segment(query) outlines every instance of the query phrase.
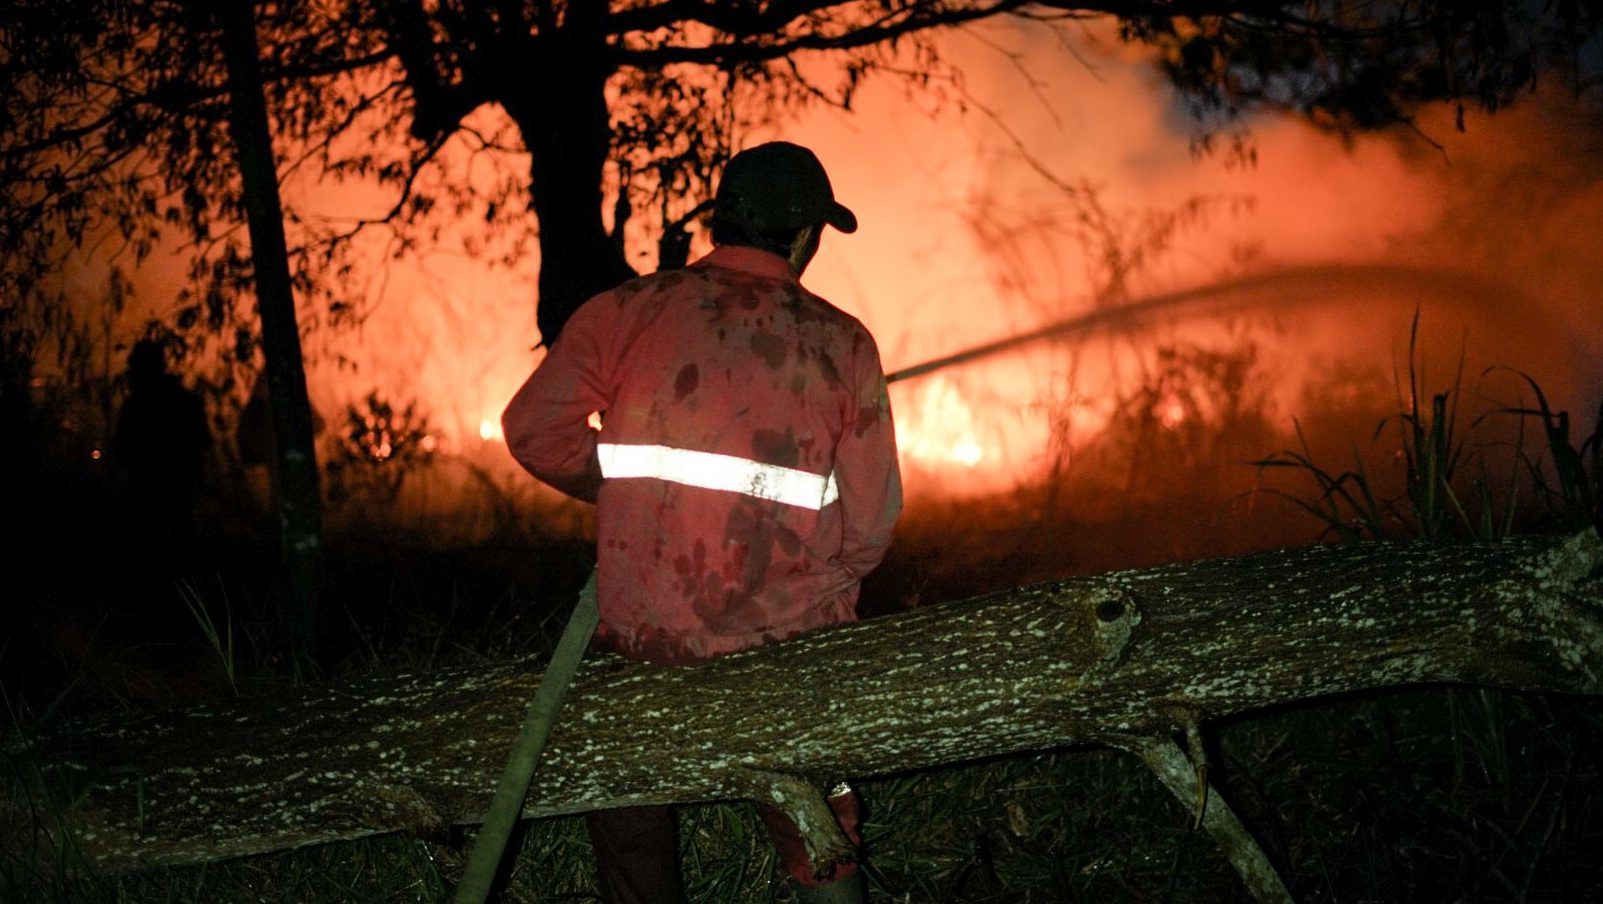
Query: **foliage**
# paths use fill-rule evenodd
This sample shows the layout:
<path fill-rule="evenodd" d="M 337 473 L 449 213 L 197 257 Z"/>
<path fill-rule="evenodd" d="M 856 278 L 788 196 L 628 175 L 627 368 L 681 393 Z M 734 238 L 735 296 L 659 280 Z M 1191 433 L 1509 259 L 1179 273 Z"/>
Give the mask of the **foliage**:
<path fill-rule="evenodd" d="M 375 490 L 383 501 L 394 501 L 408 473 L 433 457 L 434 449 L 431 428 L 426 415 L 418 413 L 416 400 L 398 408 L 377 390 L 373 390 L 361 401 L 347 406 L 344 425 L 338 437 L 337 453 L 327 464 L 330 500 L 338 503 L 354 493 L 359 485 Z"/>
<path fill-rule="evenodd" d="M 1197 119 L 1223 127 L 1237 120 L 1242 110 L 1265 105 L 1295 110 L 1316 124 L 1345 134 L 1410 120 L 1410 112 L 1420 101 L 1451 100 L 1458 104 L 1460 129 L 1466 104 L 1473 103 L 1489 111 L 1509 102 L 1555 64 L 1564 67 L 1562 48 L 1603 25 L 1603 3 L 1585 2 L 1552 4 L 1456 3 L 1408 0 L 1382 3 L 1320 3 L 1301 6 L 1281 5 L 1266 17 L 1279 20 L 1280 28 L 1253 27 L 1231 16 L 1178 18 L 1137 16 L 1127 22 L 1127 33 L 1158 48 L 1166 75 L 1183 91 Z"/>
<path fill-rule="evenodd" d="M 1398 461 L 1402 464 L 1402 493 L 1396 496 L 1385 495 L 1355 444 L 1352 468 L 1336 473 L 1316 462 L 1299 423 L 1295 432 L 1300 445 L 1254 462 L 1261 469 L 1287 469 L 1311 479 L 1318 493 L 1310 500 L 1274 488 L 1267 491 L 1288 499 L 1323 525 L 1326 534 L 1349 544 L 1365 539 L 1440 538 L 1458 535 L 1490 540 L 1513 532 L 1518 512 L 1518 475 L 1496 478 L 1491 474 L 1493 448 L 1485 442 L 1469 445 L 1469 435 L 1486 421 L 1485 414 L 1475 419 L 1466 431 L 1460 428 L 1460 406 L 1464 388 L 1461 362 L 1450 388 L 1430 394 L 1423 380 L 1419 349 L 1419 315 L 1417 311 L 1411 328 L 1406 391 L 1401 410 L 1383 419 L 1375 429 L 1376 438 L 1394 428 Z M 1516 408 L 1503 410 L 1525 416 L 1541 414 L 1552 428 L 1547 434 L 1547 451 L 1555 462 L 1564 461 L 1558 477 L 1581 485 L 1550 490 L 1524 447 L 1523 430 L 1514 438 L 1514 458 L 1528 463 L 1543 497 L 1580 506 L 1583 514 L 1561 513 L 1557 527 L 1577 527 L 1591 522 L 1586 473 L 1575 465 L 1596 442 L 1578 451 L 1568 445 L 1567 415 L 1553 416 L 1539 387 L 1526 377 L 1541 404 L 1537 411 Z"/>
<path fill-rule="evenodd" d="M 1208 467 L 1231 466 L 1241 451 L 1274 435 L 1268 421 L 1267 387 L 1259 367 L 1256 344 L 1244 340 L 1221 350 L 1188 343 L 1159 344 L 1138 385 L 1117 398 L 1107 431 L 1116 458 L 1128 461 L 1127 489 L 1141 488 L 1155 496 L 1174 496 L 1190 482 L 1209 479 Z"/>
<path fill-rule="evenodd" d="M 179 580 L 178 585 L 179 596 L 211 650 L 216 656 L 226 678 L 231 691 L 237 696 L 236 665 L 232 610 L 225 595 L 223 599 L 224 623 L 219 627 L 198 592 L 187 581 Z"/>
<path fill-rule="evenodd" d="M 1521 455 L 1534 482 L 1538 496 L 1561 526 L 1573 530 L 1603 523 L 1603 459 L 1603 401 L 1600 406 L 1592 432 L 1576 447 L 1571 437 L 1569 412 L 1553 411 L 1542 388 L 1527 374 L 1519 373 L 1531 390 L 1537 403 L 1537 408 L 1510 408 L 1505 411 L 1525 418 L 1539 418 L 1554 473 L 1549 477 L 1543 458 Z"/>
<path fill-rule="evenodd" d="M 496 257 L 515 266 L 536 239 L 542 247 L 541 295 L 561 309 L 578 304 L 587 267 L 614 281 L 624 274 L 621 224 L 643 210 L 646 233 L 668 233 L 706 197 L 721 160 L 754 128 L 814 103 L 849 109 L 860 86 L 878 76 L 963 103 L 962 80 L 939 57 L 937 33 L 985 19 L 1016 19 L 1067 30 L 1088 17 L 1117 17 L 1126 40 L 1151 46 L 1209 134 L 1263 105 L 1293 109 L 1332 127 L 1355 130 L 1406 119 L 1416 103 L 1444 98 L 1494 107 L 1510 99 L 1598 29 L 1598 3 L 1457 5 L 1436 0 L 1304 3 L 1011 0 L 805 0 L 567 6 L 544 0 L 386 0 L 376 3 L 278 3 L 259 8 L 266 89 L 285 180 L 375 182 L 390 194 L 385 207 L 369 215 L 319 210 L 313 201 L 286 212 L 305 326 L 356 322 L 368 306 L 358 248 L 397 256 L 444 240 L 432 212 L 483 224 L 486 236 L 505 238 Z M 164 241 L 181 241 L 191 265 L 173 308 L 179 327 L 216 338 L 239 361 L 255 354 L 240 192 L 225 133 L 226 91 L 215 14 L 205 4 L 105 0 L 20 0 L 0 13 L 0 293 L 31 287 L 85 246 L 109 240 L 139 261 Z M 450 168 L 448 147 L 489 166 L 489 181 Z M 602 232 L 603 181 L 621 215 L 610 236 Z M 564 318 L 555 311 L 540 324 L 548 339 Z M 491 243 L 469 236 L 468 251 L 484 254 Z M 505 111 L 505 120 L 479 114 L 489 106 Z"/>

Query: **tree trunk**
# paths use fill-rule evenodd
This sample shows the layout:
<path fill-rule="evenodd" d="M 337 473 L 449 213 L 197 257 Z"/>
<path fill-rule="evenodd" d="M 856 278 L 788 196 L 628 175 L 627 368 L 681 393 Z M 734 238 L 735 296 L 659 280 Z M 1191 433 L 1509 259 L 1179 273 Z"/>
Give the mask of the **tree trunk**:
<path fill-rule="evenodd" d="M 263 342 L 278 461 L 276 496 L 280 513 L 281 546 L 286 575 L 288 625 L 296 661 L 314 655 L 318 616 L 318 574 L 321 534 L 321 501 L 313 438 L 313 419 L 307 391 L 291 281 L 276 170 L 262 86 L 252 0 L 227 0 L 219 5 L 231 100 L 229 130 L 241 170 Z"/>
<path fill-rule="evenodd" d="M 531 198 L 539 229 L 540 262 L 537 322 L 543 344 L 554 343 L 571 314 L 587 299 L 638 275 L 626 262 L 621 246 L 607 234 L 602 221 L 602 181 L 611 139 L 610 117 L 604 93 L 609 70 L 602 62 L 608 57 L 603 43 L 592 47 L 578 34 L 563 32 L 539 39 L 523 91 L 507 90 L 504 103 L 531 153 Z"/>
<path fill-rule="evenodd" d="M 1177 734 L 1197 741 L 1202 720 L 1333 694 L 1401 685 L 1448 682 L 1583 694 L 1603 694 L 1603 539 L 1590 529 L 1566 541 L 1531 537 L 1486 544 L 1425 544 L 1297 549 L 1048 583 L 843 626 L 691 667 L 659 667 L 599 656 L 580 671 L 526 804 L 526 816 L 545 816 L 627 805 L 746 798 L 778 802 L 807 826 L 825 804 L 816 789 L 855 778 L 1073 744 L 1107 744 L 1138 754 L 1179 796 L 1209 800 L 1204 821 L 1259 895 L 1274 901 L 1277 880 L 1253 884 L 1253 842 L 1210 787 L 1186 784 L 1192 759 L 1174 743 Z M 114 716 L 70 725 L 32 742 L 47 786 L 71 787 L 65 817 L 87 862 L 109 869 L 192 863 L 301 845 L 480 820 L 537 677 L 526 662 L 425 674 L 382 677 L 250 701 L 140 717 Z M 807 833 L 816 857 L 840 856 L 846 848 L 829 830 Z M 27 818 L 22 801 L 12 799 L 10 818 Z"/>

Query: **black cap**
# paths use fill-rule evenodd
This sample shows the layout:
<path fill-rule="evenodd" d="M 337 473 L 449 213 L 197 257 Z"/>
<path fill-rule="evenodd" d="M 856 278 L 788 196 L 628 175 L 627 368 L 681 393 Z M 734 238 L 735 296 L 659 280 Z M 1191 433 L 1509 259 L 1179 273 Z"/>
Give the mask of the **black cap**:
<path fill-rule="evenodd" d="M 820 161 L 809 149 L 787 142 L 769 142 L 738 153 L 726 165 L 715 199 L 716 215 L 761 230 L 798 229 L 820 223 L 828 223 L 846 234 L 857 230 L 857 219 L 853 213 L 835 200 L 829 179 Z"/>

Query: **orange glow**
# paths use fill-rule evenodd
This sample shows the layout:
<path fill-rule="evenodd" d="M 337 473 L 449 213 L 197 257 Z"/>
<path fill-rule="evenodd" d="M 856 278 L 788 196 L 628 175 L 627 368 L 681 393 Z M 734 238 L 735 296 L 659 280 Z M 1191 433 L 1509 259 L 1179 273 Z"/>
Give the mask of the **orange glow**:
<path fill-rule="evenodd" d="M 490 418 L 485 418 L 480 421 L 478 431 L 481 440 L 488 442 L 504 440 L 504 435 L 498 420 Z"/>
<path fill-rule="evenodd" d="M 98 448 L 91 451 L 90 455 L 91 459 L 97 461 L 102 458 L 102 451 Z"/>
<path fill-rule="evenodd" d="M 921 464 L 952 465 L 973 468 L 987 457 L 977 429 L 975 413 L 953 381 L 941 376 L 934 376 L 918 391 L 910 408 L 901 406 L 895 412 L 898 449 L 903 456 L 918 460 Z"/>
<path fill-rule="evenodd" d="M 983 457 L 983 451 L 976 443 L 960 442 L 952 447 L 952 456 L 953 460 L 967 467 L 974 467 Z"/>
<path fill-rule="evenodd" d="M 1172 429 L 1177 427 L 1185 420 L 1186 412 L 1184 404 L 1178 400 L 1172 400 L 1160 407 L 1160 423 L 1166 428 Z"/>

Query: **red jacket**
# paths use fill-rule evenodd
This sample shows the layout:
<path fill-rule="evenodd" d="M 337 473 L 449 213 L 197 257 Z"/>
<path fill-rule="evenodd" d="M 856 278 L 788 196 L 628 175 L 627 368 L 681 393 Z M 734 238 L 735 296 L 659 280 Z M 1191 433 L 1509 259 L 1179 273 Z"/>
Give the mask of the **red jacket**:
<path fill-rule="evenodd" d="M 891 412 L 876 344 L 860 322 L 803 289 L 789 263 L 777 255 L 741 246 L 722 246 L 688 268 L 644 277 L 593 298 L 575 313 L 552 350 L 506 408 L 502 422 L 512 455 L 531 473 L 570 496 L 598 504 L 600 641 L 633 657 L 668 662 L 690 662 L 783 639 L 824 625 L 854 620 L 860 580 L 884 557 L 902 500 Z M 604 428 L 598 432 L 586 425 L 589 413 L 603 412 Z"/>

